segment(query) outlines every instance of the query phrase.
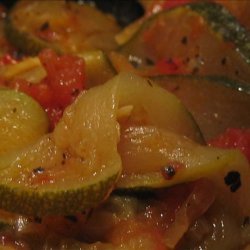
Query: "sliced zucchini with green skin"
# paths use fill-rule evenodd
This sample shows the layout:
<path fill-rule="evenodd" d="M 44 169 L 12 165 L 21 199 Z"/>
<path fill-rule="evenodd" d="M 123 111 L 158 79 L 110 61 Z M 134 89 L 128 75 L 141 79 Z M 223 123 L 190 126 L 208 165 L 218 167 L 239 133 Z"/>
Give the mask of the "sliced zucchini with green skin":
<path fill-rule="evenodd" d="M 89 93 L 79 98 L 77 102 L 68 108 L 64 116 L 52 134 L 49 134 L 43 137 L 37 142 L 17 152 L 11 152 L 0 157 L 0 194 L 1 196 L 0 207 L 6 210 L 23 214 L 38 216 L 43 216 L 49 214 L 73 214 L 95 206 L 105 199 L 111 190 L 121 170 L 120 158 L 116 150 L 116 145 L 118 138 L 118 132 L 114 121 L 115 117 L 110 117 L 112 114 L 108 112 L 112 105 L 112 100 L 104 100 L 101 94 L 98 91 L 94 90 Z M 100 145 L 99 141 L 104 141 L 109 146 L 104 148 Z M 102 114 L 98 110 L 104 101 L 106 106 L 102 108 Z M 103 124 L 109 123 L 108 130 Z M 70 132 L 62 131 L 69 128 Z M 71 140 L 77 140 L 73 144 Z M 92 108 L 90 111 L 89 104 Z"/>
<path fill-rule="evenodd" d="M 13 90 L 5 89 L 0 89 L 0 94 L 0 155 L 4 154 L 10 151 L 19 149 L 26 146 L 35 141 L 46 133 L 48 132 L 49 124 L 47 115 L 41 106 L 31 97 L 21 92 Z"/>
<path fill-rule="evenodd" d="M 85 62 L 86 82 L 87 88 L 93 87 L 104 83 L 110 79 L 115 76 L 116 73 L 114 68 L 109 60 L 107 56 L 103 51 L 99 50 L 94 50 L 92 51 L 86 51 L 80 54 L 78 54 L 78 56 L 83 58 Z"/>
<path fill-rule="evenodd" d="M 15 28 L 11 20 L 11 18 L 7 17 L 6 19 L 4 28 L 6 37 L 10 43 L 18 49 L 27 54 L 33 55 L 37 55 L 41 50 L 46 48 L 50 48 L 54 50 L 58 53 L 62 53 L 62 51 L 56 46 L 54 46 L 45 41 L 41 40 L 34 36 L 22 32 Z"/>
<path fill-rule="evenodd" d="M 5 210 L 32 215 L 40 216 L 48 214 L 74 214 L 97 205 L 107 197 L 114 187 L 116 181 L 122 170 L 121 159 L 117 149 L 117 145 L 120 138 L 120 127 L 132 124 L 145 124 L 160 127 L 202 143 L 203 139 L 196 124 L 181 102 L 172 94 L 145 79 L 126 73 L 122 73 L 105 84 L 90 89 L 79 96 L 73 104 L 66 109 L 62 118 L 52 133 L 43 137 L 37 142 L 17 152 L 12 152 L 0 157 L 0 207 Z"/>
<path fill-rule="evenodd" d="M 148 62 L 156 62 L 159 60 L 167 60 L 176 59 L 183 63 L 187 72 L 195 74 L 208 75 L 223 75 L 235 79 L 239 79 L 249 84 L 250 80 L 250 35 L 223 6 L 210 2 L 200 2 L 186 5 L 160 12 L 146 20 L 142 26 L 132 38 L 127 43 L 120 47 L 119 52 L 129 56 L 137 57 L 142 60 L 138 67 L 145 70 L 149 67 Z"/>
<path fill-rule="evenodd" d="M 250 118 L 249 114 L 250 106 L 250 86 L 226 78 L 209 76 L 210 77 L 194 76 L 180 76 L 164 76 L 154 77 L 151 79 L 162 87 L 165 88 L 180 98 L 185 105 L 194 117 L 207 141 L 224 132 L 228 128 L 250 128 Z"/>
<path fill-rule="evenodd" d="M 106 15 L 90 5 L 64 1 L 18 1 L 12 9 L 11 9 L 6 21 L 5 31 L 7 38 L 15 47 L 28 54 L 36 54 L 44 48 L 52 48 L 59 52 L 75 54 L 88 50 L 99 49 L 105 51 L 116 49 L 116 43 L 113 36 L 119 31 L 119 27 L 111 16 Z"/>
<path fill-rule="evenodd" d="M 227 202 L 234 203 L 230 207 L 237 207 L 237 211 L 242 215 L 246 215 L 250 214 L 249 188 L 250 178 L 250 171 L 248 161 L 241 152 L 237 150 L 227 150 L 200 145 L 189 139 L 171 132 L 154 127 L 148 126 L 131 126 L 124 129 L 121 135 L 119 150 L 122 158 L 123 168 L 123 173 L 117 184 L 117 188 L 123 190 L 138 190 L 167 187 L 200 179 L 201 178 L 209 178 L 218 188 L 218 195 Z M 226 178 L 232 178 L 232 176 L 236 177 L 231 183 L 227 182 Z"/>

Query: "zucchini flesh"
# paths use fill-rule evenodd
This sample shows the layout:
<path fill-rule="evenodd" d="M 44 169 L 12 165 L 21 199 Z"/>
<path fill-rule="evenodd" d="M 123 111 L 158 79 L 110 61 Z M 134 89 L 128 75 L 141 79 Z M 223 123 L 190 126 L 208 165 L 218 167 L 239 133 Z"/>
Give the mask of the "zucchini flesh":
<path fill-rule="evenodd" d="M 0 145 L 0 156 L 14 150 L 17 150 L 22 148 L 33 143 L 46 133 L 48 132 L 49 127 L 49 123 L 47 115 L 41 106 L 32 98 L 24 93 L 13 90 L 7 89 L 0 89 L 0 138 L 1 136 Z"/>
<path fill-rule="evenodd" d="M 223 6 L 213 3 L 203 2 L 186 5 L 160 12 L 146 20 L 142 26 L 137 32 L 129 41 L 119 48 L 119 52 L 124 54 L 129 57 L 141 59 L 141 63 L 138 65 L 139 69 L 150 69 L 149 62 L 156 62 L 159 60 L 171 60 L 177 59 L 183 63 L 188 73 L 203 75 L 223 75 L 233 79 L 238 79 L 248 84 L 250 81 L 250 72 L 249 68 L 250 58 L 250 38 L 249 34 Z"/>
<path fill-rule="evenodd" d="M 7 39 L 17 48 L 26 53 L 35 55 L 44 48 L 52 48 L 59 52 L 75 54 L 90 50 L 99 49 L 104 51 L 108 51 L 117 47 L 113 36 L 119 31 L 119 27 L 113 18 L 102 13 L 92 6 L 85 4 L 78 4 L 73 2 L 59 1 L 18 1 L 10 11 L 6 21 L 5 31 Z"/>
<path fill-rule="evenodd" d="M 193 76 L 179 76 L 162 76 L 154 77 L 151 79 L 162 87 L 170 91 L 182 100 L 182 101 L 194 117 L 200 128 L 204 137 L 207 141 L 224 132 L 228 128 L 250 128 L 250 118 L 249 114 L 250 106 L 250 88 L 246 85 L 226 78 L 209 76 L 211 77 Z"/>
<path fill-rule="evenodd" d="M 217 188 L 218 197 L 241 215 L 246 215 L 250 213 L 250 200 L 247 198 L 249 194 L 250 172 L 249 165 L 246 158 L 237 150 L 227 150 L 203 146 L 196 143 L 185 137 L 158 128 L 147 126 L 131 126 L 126 128 L 121 135 L 121 141 L 119 147 L 119 151 L 121 155 L 123 164 L 123 172 L 117 184 L 117 188 L 124 190 L 138 190 L 167 187 L 200 179 L 201 178 L 207 178 L 211 180 Z M 233 174 L 239 175 L 239 182 L 234 185 L 226 185 L 224 177 Z"/>

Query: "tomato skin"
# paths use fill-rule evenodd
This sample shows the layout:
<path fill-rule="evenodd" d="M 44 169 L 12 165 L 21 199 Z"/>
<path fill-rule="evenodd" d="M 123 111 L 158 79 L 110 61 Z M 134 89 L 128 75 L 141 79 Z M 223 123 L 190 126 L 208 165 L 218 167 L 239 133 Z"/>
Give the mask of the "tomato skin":
<path fill-rule="evenodd" d="M 36 84 L 32 84 L 26 81 L 27 80 L 17 79 L 9 83 L 8 86 L 15 89 L 22 91 L 31 96 L 40 103 L 47 113 L 49 117 L 51 124 L 51 128 L 52 130 L 61 117 L 65 108 L 72 103 L 77 96 L 85 87 L 85 68 L 84 61 L 80 58 L 73 56 L 69 55 L 57 56 L 55 52 L 51 50 L 47 49 L 39 53 L 39 58 L 47 73 L 47 76 L 40 83 Z"/>
<path fill-rule="evenodd" d="M 45 80 L 46 83 L 51 89 L 54 94 L 54 98 L 53 103 L 60 107 L 64 108 L 71 104 L 80 91 L 84 89 L 85 76 L 84 71 L 84 61 L 80 58 L 73 56 L 69 55 L 57 56 L 54 51 L 47 49 L 40 53 L 39 58 L 45 69 L 47 73 L 47 77 Z"/>
<path fill-rule="evenodd" d="M 63 109 L 59 107 L 49 107 L 45 109 L 45 110 L 48 115 L 50 119 L 50 124 L 51 130 L 54 128 L 59 121 L 62 116 L 63 113 Z"/>
<path fill-rule="evenodd" d="M 15 81 L 11 82 L 8 86 L 12 88 L 17 90 L 22 91 L 31 96 L 37 101 L 39 102 L 41 106 L 45 108 L 50 106 L 52 104 L 53 100 L 53 93 L 49 86 L 46 84 L 45 83 L 33 84 L 30 83 L 25 80 L 21 79 L 16 79 Z"/>
<path fill-rule="evenodd" d="M 235 148 L 240 150 L 247 158 L 250 163 L 250 129 L 228 128 L 224 133 L 213 139 L 208 143 L 211 147 L 212 146 L 223 148 Z"/>
<path fill-rule="evenodd" d="M 185 69 L 185 66 L 181 60 L 177 58 L 173 58 L 175 59 L 162 59 L 157 62 L 156 63 L 155 67 L 157 72 L 161 74 L 165 74 L 169 75 L 174 74 L 183 74 L 187 73 Z"/>

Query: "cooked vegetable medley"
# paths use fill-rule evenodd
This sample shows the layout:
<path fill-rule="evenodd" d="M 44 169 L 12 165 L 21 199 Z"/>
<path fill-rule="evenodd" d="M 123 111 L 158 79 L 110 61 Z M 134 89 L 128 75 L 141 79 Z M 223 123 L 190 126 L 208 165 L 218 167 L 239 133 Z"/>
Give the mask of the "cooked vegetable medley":
<path fill-rule="evenodd" d="M 215 0 L 206 1 L 188 0 L 128 0 L 125 4 L 118 0 L 64 1 L 37 1 L 17 0 L 0 4 L 0 235 L 0 249 L 53 249 L 120 250 L 124 249 L 165 250 L 246 250 L 250 248 L 250 24 L 247 10 L 250 6 L 250 0 L 235 1 Z"/>

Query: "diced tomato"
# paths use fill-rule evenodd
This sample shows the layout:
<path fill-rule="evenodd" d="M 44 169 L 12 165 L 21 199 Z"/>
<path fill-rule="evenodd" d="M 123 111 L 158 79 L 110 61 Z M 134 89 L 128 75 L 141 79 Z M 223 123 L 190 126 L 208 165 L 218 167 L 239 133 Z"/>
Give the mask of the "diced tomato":
<path fill-rule="evenodd" d="M 47 49 L 39 53 L 39 57 L 47 73 L 47 77 L 37 84 L 32 84 L 24 80 L 19 79 L 14 81 L 9 84 L 10 87 L 20 90 L 26 93 L 31 96 L 38 101 L 48 114 L 51 122 L 51 128 L 52 130 L 61 117 L 65 108 L 73 102 L 76 97 L 85 87 L 85 74 L 84 61 L 80 58 L 73 56 L 69 55 L 57 56 L 55 52 L 51 50 Z"/>
<path fill-rule="evenodd" d="M 157 72 L 161 74 L 184 74 L 186 73 L 185 66 L 181 60 L 177 58 L 173 58 L 175 59 L 162 59 L 157 62 L 155 66 Z"/>
<path fill-rule="evenodd" d="M 240 150 L 247 158 L 250 163 L 250 129 L 229 128 L 224 132 L 224 133 L 213 139 L 209 142 L 209 145 L 212 146 L 223 148 L 236 148 Z"/>
<path fill-rule="evenodd" d="M 1 57 L 0 58 L 0 66 L 4 65 L 13 64 L 17 63 L 17 60 L 13 58 L 10 54 L 6 54 Z"/>
<path fill-rule="evenodd" d="M 63 109 L 59 107 L 49 107 L 44 110 L 47 112 L 47 113 L 50 119 L 51 128 L 53 129 L 55 126 L 59 121 L 62 116 L 63 112 Z"/>
<path fill-rule="evenodd" d="M 47 49 L 40 53 L 39 57 L 47 73 L 47 77 L 44 82 L 51 88 L 54 94 L 54 98 L 53 103 L 64 108 L 70 104 L 75 98 L 84 88 L 85 77 L 84 70 L 84 61 L 80 58 L 70 55 L 57 56 L 52 50 Z"/>

